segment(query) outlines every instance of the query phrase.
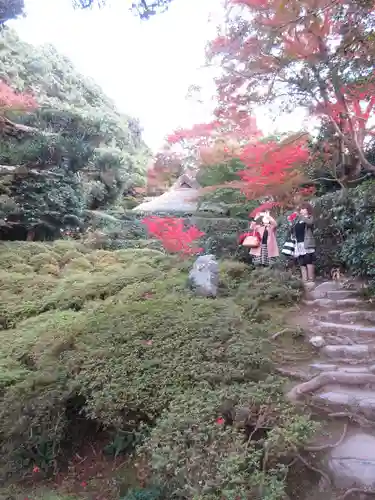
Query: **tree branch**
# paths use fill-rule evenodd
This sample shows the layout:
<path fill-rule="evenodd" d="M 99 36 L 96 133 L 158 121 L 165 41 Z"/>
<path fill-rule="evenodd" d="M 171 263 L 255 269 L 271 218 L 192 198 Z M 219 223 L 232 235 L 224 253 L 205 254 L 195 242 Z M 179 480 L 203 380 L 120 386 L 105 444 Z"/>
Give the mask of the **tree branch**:
<path fill-rule="evenodd" d="M 27 167 L 22 165 L 10 166 L 4 165 L 0 165 L 0 176 L 13 175 L 25 176 L 29 175 L 40 176 L 49 176 L 47 175 L 59 176 L 58 174 L 49 170 L 40 170 L 33 168 L 28 169 Z"/>

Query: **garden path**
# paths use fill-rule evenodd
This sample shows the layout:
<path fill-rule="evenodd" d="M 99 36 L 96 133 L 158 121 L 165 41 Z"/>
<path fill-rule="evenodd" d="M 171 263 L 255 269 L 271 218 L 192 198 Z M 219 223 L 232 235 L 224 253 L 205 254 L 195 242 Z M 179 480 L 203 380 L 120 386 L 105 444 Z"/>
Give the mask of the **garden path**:
<path fill-rule="evenodd" d="M 344 285 L 339 282 L 322 282 L 312 290 L 306 292 L 306 297 L 299 313 L 294 320 L 304 329 L 306 341 L 312 345 L 314 354 L 312 360 L 282 366 L 281 370 L 300 382 L 292 385 L 287 395 L 289 399 L 297 404 L 301 402 L 309 405 L 322 423 L 321 428 L 307 452 L 306 457 L 320 477 L 319 484 L 304 496 L 304 500 L 327 500 L 336 499 L 354 500 L 375 498 L 375 310 L 371 302 L 364 297 L 362 285 L 354 282 Z"/>

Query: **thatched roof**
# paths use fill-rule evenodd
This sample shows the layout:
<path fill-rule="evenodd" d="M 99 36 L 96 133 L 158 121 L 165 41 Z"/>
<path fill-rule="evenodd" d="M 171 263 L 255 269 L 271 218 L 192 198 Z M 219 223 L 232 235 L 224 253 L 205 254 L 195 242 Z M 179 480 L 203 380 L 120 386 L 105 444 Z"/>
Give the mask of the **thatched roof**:
<path fill-rule="evenodd" d="M 139 205 L 132 210 L 137 212 L 174 213 L 193 213 L 197 212 L 199 191 L 200 187 L 196 180 L 187 174 L 183 174 L 167 192 Z"/>

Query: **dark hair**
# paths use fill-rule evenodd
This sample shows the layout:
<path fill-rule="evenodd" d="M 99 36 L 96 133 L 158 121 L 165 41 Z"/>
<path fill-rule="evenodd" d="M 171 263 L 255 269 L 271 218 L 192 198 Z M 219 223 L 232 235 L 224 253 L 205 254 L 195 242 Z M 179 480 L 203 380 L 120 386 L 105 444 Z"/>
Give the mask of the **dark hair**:
<path fill-rule="evenodd" d="M 307 202 L 305 202 L 301 204 L 300 203 L 299 210 L 303 209 L 307 210 L 308 214 L 311 216 L 313 213 L 313 208 L 311 204 Z"/>

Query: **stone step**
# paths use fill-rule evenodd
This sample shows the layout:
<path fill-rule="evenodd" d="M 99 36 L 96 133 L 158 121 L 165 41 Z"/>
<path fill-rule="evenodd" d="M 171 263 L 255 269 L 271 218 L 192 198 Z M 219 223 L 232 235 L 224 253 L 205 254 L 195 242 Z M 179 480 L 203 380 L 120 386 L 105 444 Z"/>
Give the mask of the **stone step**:
<path fill-rule="evenodd" d="M 357 296 L 357 291 L 349 290 L 332 290 L 334 291 L 327 292 L 326 296 L 328 299 L 335 300 L 342 300 L 354 297 L 356 294 Z"/>
<path fill-rule="evenodd" d="M 342 300 L 355 297 L 357 294 L 358 296 L 357 292 L 348 290 L 335 290 L 328 292 L 324 293 L 316 293 L 314 289 L 310 291 L 306 291 L 305 293 L 305 297 L 310 300 L 324 299 L 335 300 Z"/>
<path fill-rule="evenodd" d="M 321 392 L 313 396 L 314 401 L 328 405 L 332 408 L 332 412 L 344 410 L 356 414 L 361 414 L 372 420 L 375 420 L 375 388 L 361 388 L 331 385 L 327 385 Z"/>
<path fill-rule="evenodd" d="M 364 282 L 360 282 L 357 280 L 345 280 L 340 281 L 336 280 L 325 281 L 320 283 L 316 283 L 314 290 L 318 293 L 324 294 L 331 291 L 340 290 L 346 290 L 359 291 L 367 288 L 367 284 Z"/>
<path fill-rule="evenodd" d="M 338 309 L 334 309 L 326 312 L 317 311 L 313 316 L 321 321 L 338 321 L 344 323 L 352 323 L 360 321 L 364 321 L 375 324 L 375 310 L 361 310 L 357 309 L 355 310 L 345 311 Z"/>
<path fill-rule="evenodd" d="M 356 297 L 352 297 L 354 298 L 350 298 L 339 300 L 334 300 L 326 298 L 310 299 L 304 299 L 302 302 L 306 305 L 315 307 L 330 308 L 335 309 L 342 308 L 346 308 L 360 305 L 365 303 L 364 301 Z"/>
<path fill-rule="evenodd" d="M 337 371 L 349 373 L 375 373 L 375 365 L 356 365 L 342 364 L 326 363 L 319 361 L 310 364 L 309 369 L 310 373 L 317 374 L 327 371 Z"/>
<path fill-rule="evenodd" d="M 330 344 L 325 346 L 321 348 L 321 353 L 330 359 L 343 360 L 351 359 L 355 360 L 362 359 L 366 360 L 375 355 L 375 346 L 366 344 L 342 345 L 334 345 Z"/>
<path fill-rule="evenodd" d="M 375 341 L 375 326 L 366 326 L 359 324 L 338 323 L 326 321 L 312 320 L 311 322 L 311 326 L 314 331 L 323 334 L 337 334 L 350 335 L 354 336 L 363 334 L 364 335 L 374 336 Z"/>
<path fill-rule="evenodd" d="M 344 289 L 334 282 L 333 284 L 328 282 L 317 286 L 313 289 L 307 288 L 305 294 L 308 299 L 320 299 L 327 298 L 333 300 L 341 300 L 345 299 L 350 298 L 358 294 L 358 291 L 354 289 Z"/>
<path fill-rule="evenodd" d="M 326 362 L 318 360 L 314 362 L 299 364 L 297 366 L 289 367 L 291 366 L 278 367 L 277 370 L 283 376 L 302 381 L 307 381 L 325 372 L 335 372 L 357 374 L 375 375 L 375 358 L 372 363 L 368 363 L 364 362 L 360 364 L 353 364 L 338 362 Z"/>
<path fill-rule="evenodd" d="M 327 455 L 322 461 L 323 468 L 327 467 L 330 476 L 333 480 L 333 486 L 342 489 L 348 489 L 353 487 L 374 489 L 375 483 L 375 436 L 369 432 L 355 429 L 355 430 L 347 434 L 343 441 L 329 451 Z M 360 496 L 352 498 L 360 498 Z"/>
<path fill-rule="evenodd" d="M 338 281 L 328 281 L 316 285 L 311 291 L 311 293 L 314 293 L 315 298 L 322 298 L 326 297 L 327 292 L 343 289 Z"/>
<path fill-rule="evenodd" d="M 361 320 L 365 321 L 374 322 L 375 324 L 375 310 L 356 310 L 354 311 L 349 311 L 341 312 L 340 318 L 347 321 L 352 321 Z"/>

